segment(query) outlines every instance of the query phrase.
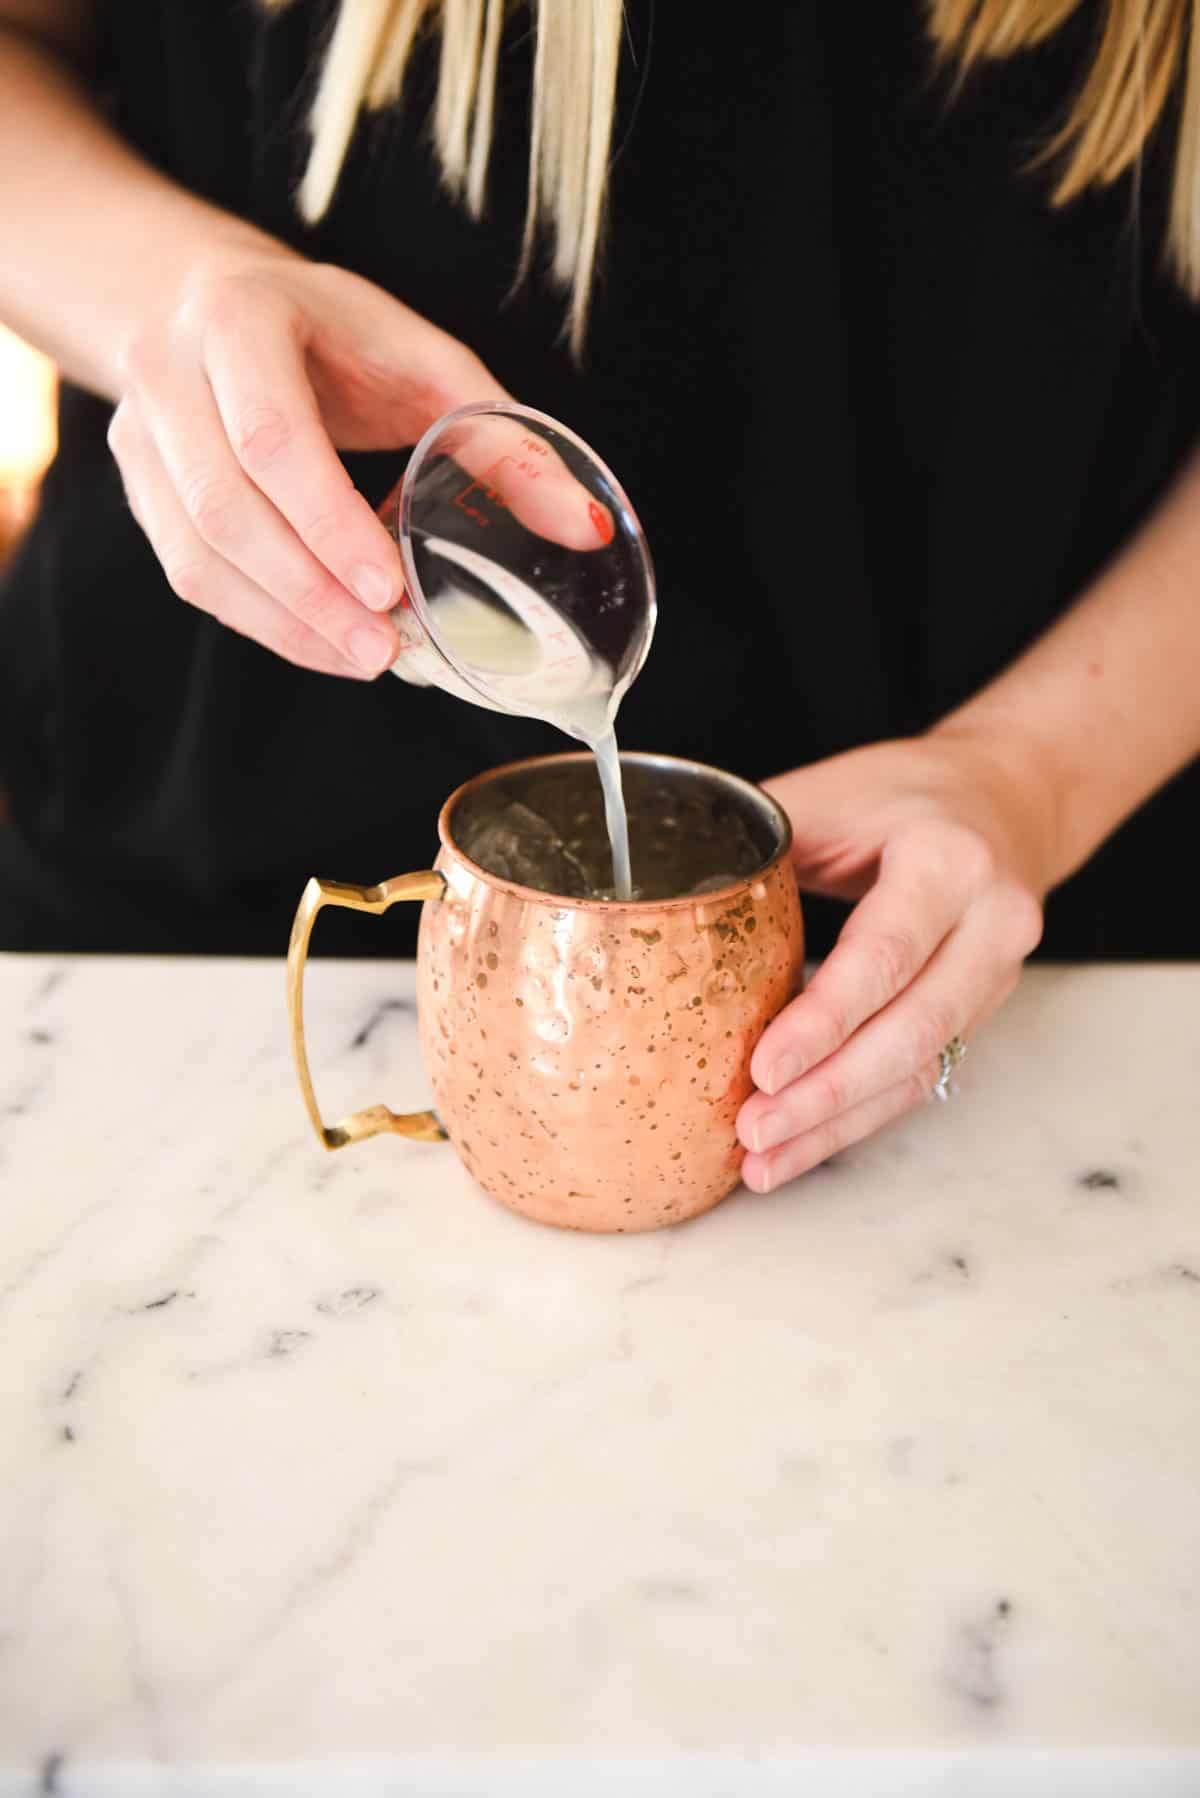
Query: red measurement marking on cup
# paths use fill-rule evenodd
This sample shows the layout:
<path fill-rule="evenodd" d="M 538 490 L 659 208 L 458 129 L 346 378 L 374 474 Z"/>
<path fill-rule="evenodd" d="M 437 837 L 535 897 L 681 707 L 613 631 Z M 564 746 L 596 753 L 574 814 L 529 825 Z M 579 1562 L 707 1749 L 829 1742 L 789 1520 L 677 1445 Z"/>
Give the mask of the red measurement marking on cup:
<path fill-rule="evenodd" d="M 507 465 L 526 479 L 532 481 L 540 479 L 543 471 L 526 459 L 506 453 L 489 466 L 480 477 L 471 481 L 451 501 L 484 528 L 492 521 L 477 507 L 469 503 L 469 496 L 479 492 L 491 503 L 503 509 L 509 509 L 509 503 L 496 477 L 499 470 Z M 540 456 L 548 454 L 546 447 L 528 439 L 523 441 L 523 447 Z"/>
<path fill-rule="evenodd" d="M 485 529 L 492 522 L 477 506 L 469 503 L 469 495 L 481 491 L 494 502 L 503 506 L 504 502 L 499 496 L 490 490 L 480 481 L 473 481 L 453 497 L 451 503 L 460 509 L 469 517 Z"/>
<path fill-rule="evenodd" d="M 497 459 L 485 472 L 485 478 L 493 477 L 500 468 L 506 465 L 514 466 L 517 471 L 529 479 L 534 480 L 539 479 L 542 471 L 530 462 L 520 457 L 506 453 Z"/>
<path fill-rule="evenodd" d="M 405 477 L 401 477 L 395 484 L 377 509 L 377 516 L 383 518 L 394 507 L 398 508 Z"/>

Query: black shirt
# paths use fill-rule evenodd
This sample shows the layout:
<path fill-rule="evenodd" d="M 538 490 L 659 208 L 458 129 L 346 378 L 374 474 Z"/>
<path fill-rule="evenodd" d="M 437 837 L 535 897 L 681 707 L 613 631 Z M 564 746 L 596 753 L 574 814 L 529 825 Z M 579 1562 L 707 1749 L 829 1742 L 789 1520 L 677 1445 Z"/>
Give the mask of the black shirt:
<path fill-rule="evenodd" d="M 609 228 L 582 371 L 561 346 L 563 299 L 538 278 L 508 300 L 524 214 L 529 47 L 519 13 L 504 51 L 489 213 L 475 224 L 440 191 L 426 129 L 435 55 L 420 53 L 403 109 L 360 126 L 332 209 L 316 230 L 301 226 L 291 198 L 303 156 L 302 116 L 329 7 L 300 0 L 270 17 L 247 0 L 130 0 L 111 8 L 104 74 L 119 130 L 182 184 L 305 250 L 373 279 L 470 345 L 515 396 L 569 422 L 617 471 L 645 525 L 658 571 L 661 616 L 654 648 L 617 721 L 623 746 L 682 753 L 758 778 L 856 744 L 923 728 L 998 672 L 1066 607 L 1151 508 L 1194 441 L 1200 373 L 1197 315 L 1162 274 L 1162 218 L 1170 123 L 1150 150 L 1135 199 L 1128 180 L 1056 212 L 1028 157 L 1071 93 L 1087 45 L 1075 31 L 974 80 L 954 103 L 933 73 L 918 0 L 862 12 L 808 2 L 741 10 L 632 5 L 619 102 Z M 566 745 L 553 731 L 383 677 L 370 687 L 299 671 L 177 601 L 127 509 L 105 440 L 108 406 L 68 386 L 60 399 L 60 446 L 35 524 L 0 589 L 0 783 L 9 789 L 11 823 L 0 831 L 0 947 L 282 952 L 297 894 L 311 872 L 367 882 L 430 863 L 438 803 L 466 776 L 510 757 Z M 1196 955 L 1200 937 L 1177 865 L 1196 825 L 1200 778 L 1193 768 L 1150 804 L 1050 904 L 1045 952 L 1069 956 Z M 357 934 L 354 920 L 331 920 L 324 947 L 399 953 L 411 946 L 412 918 L 395 914 Z M 370 498 L 382 499 L 404 457 L 346 456 Z M 813 907 L 820 949 L 832 919 Z"/>

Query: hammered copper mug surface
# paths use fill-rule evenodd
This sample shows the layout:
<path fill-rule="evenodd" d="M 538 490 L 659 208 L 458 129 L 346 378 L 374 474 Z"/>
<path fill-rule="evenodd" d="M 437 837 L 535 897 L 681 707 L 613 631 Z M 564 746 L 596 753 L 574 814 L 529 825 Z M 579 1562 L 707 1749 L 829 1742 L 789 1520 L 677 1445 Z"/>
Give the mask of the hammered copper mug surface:
<path fill-rule="evenodd" d="M 497 877 L 465 855 L 455 825 L 499 781 L 519 793 L 523 771 L 592 760 L 571 754 L 497 769 L 468 783 L 448 799 L 439 819 L 440 850 L 433 873 L 362 890 L 310 882 L 293 937 L 294 1039 L 310 1114 L 328 1148 L 386 1129 L 429 1136 L 440 1125 L 479 1184 L 501 1203 L 534 1220 L 590 1231 L 639 1231 L 682 1221 L 716 1205 L 738 1182 L 742 1152 L 734 1130 L 737 1111 L 752 1089 L 749 1060 L 764 1027 L 801 985 L 803 933 L 786 816 L 761 790 L 719 771 L 665 757 L 622 756 L 623 766 L 651 769 L 668 781 L 703 781 L 742 808 L 762 841 L 763 863 L 736 883 L 698 896 L 627 902 L 553 895 Z M 321 1124 L 303 1056 L 298 983 L 313 912 L 320 903 L 353 904 L 346 893 L 365 893 L 364 908 L 381 911 L 397 897 L 422 896 L 433 878 L 442 894 L 424 904 L 419 934 L 417 983 L 420 1041 L 437 1113 L 401 1119 L 379 1106 L 329 1130 Z"/>

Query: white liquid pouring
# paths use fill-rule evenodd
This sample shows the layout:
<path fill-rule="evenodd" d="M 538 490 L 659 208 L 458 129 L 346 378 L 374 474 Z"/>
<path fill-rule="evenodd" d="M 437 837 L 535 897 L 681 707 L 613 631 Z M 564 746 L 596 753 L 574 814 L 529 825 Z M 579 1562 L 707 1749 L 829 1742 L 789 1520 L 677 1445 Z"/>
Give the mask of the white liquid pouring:
<path fill-rule="evenodd" d="M 628 827 L 614 723 L 617 700 L 611 671 L 588 649 L 558 614 L 545 607 L 550 627 L 543 631 L 537 618 L 530 622 L 458 588 L 441 592 L 432 611 L 437 631 L 456 660 L 476 673 L 506 710 L 543 719 L 584 743 L 595 755 L 604 798 L 616 897 L 627 900 L 633 897 Z"/>

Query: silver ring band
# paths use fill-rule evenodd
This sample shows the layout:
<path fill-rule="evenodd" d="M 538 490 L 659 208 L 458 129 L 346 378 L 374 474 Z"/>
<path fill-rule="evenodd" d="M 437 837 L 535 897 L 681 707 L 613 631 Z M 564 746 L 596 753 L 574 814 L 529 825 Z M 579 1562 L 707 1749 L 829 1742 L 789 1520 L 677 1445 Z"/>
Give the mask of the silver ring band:
<path fill-rule="evenodd" d="M 938 1076 L 931 1090 L 931 1095 L 944 1103 L 958 1088 L 952 1084 L 951 1075 L 967 1054 L 967 1044 L 961 1036 L 955 1034 L 940 1052 L 940 1064 Z"/>

